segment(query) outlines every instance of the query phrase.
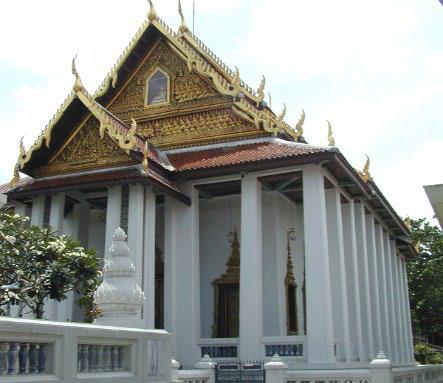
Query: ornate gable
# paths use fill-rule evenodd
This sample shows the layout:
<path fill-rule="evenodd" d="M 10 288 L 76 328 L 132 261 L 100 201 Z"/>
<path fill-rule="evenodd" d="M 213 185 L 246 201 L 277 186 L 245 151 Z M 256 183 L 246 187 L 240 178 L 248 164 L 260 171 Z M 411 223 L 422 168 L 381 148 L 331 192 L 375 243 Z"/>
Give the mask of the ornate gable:
<path fill-rule="evenodd" d="M 128 165 L 138 163 L 124 151 L 117 146 L 109 136 L 105 134 L 102 140 L 99 134 L 99 122 L 96 118 L 91 116 L 80 128 L 49 161 L 48 164 L 37 169 L 36 176 L 44 176 L 75 172 L 100 168 L 114 167 Z"/>

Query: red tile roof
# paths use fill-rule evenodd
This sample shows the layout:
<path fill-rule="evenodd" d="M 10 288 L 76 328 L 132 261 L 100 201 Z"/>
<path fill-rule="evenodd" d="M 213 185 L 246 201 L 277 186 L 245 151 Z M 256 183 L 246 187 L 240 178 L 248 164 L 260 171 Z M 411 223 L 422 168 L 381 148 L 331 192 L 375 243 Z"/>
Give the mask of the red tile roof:
<path fill-rule="evenodd" d="M 252 143 L 235 146 L 230 146 L 211 148 L 204 150 L 200 150 L 180 152 L 172 152 L 168 154 L 169 162 L 179 171 L 194 170 L 221 167 L 251 163 L 288 157 L 300 156 L 317 153 L 327 152 L 329 148 L 316 147 L 306 144 L 290 143 L 286 143 L 279 141 Z"/>

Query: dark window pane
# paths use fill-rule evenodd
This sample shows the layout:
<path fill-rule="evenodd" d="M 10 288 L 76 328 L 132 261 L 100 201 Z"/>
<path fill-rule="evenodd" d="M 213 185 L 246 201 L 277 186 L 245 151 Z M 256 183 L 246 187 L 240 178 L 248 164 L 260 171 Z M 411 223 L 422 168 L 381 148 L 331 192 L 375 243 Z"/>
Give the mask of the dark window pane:
<path fill-rule="evenodd" d="M 168 79 L 166 75 L 159 70 L 153 74 L 149 80 L 148 85 L 148 95 L 147 104 L 150 105 L 165 102 L 167 101 L 167 93 Z"/>

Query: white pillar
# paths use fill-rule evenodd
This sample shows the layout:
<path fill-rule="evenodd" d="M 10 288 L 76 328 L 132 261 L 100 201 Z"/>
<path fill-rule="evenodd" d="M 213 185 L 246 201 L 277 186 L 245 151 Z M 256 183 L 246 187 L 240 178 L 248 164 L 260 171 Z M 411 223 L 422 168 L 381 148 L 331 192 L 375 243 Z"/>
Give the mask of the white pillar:
<path fill-rule="evenodd" d="M 378 351 L 382 350 L 382 323 L 380 307 L 381 303 L 379 287 L 380 287 L 379 275 L 378 271 L 379 269 L 377 255 L 375 224 L 374 218 L 372 214 L 368 214 L 366 217 L 367 239 L 367 244 L 368 256 L 370 260 L 369 264 L 371 292 L 371 311 L 373 314 L 373 325 L 374 345 L 374 349 Z"/>
<path fill-rule="evenodd" d="M 128 222 L 128 233 L 127 233 L 130 252 L 135 268 L 135 277 L 138 285 L 143 286 L 143 270 L 144 266 L 143 253 L 143 236 L 144 214 L 144 188 L 142 184 L 129 185 Z M 141 320 L 141 311 L 139 314 Z"/>
<path fill-rule="evenodd" d="M 144 254 L 143 256 L 145 261 L 143 286 L 146 299 L 143 311 L 144 311 L 144 322 L 146 327 L 150 329 L 155 329 L 155 249 L 156 213 L 156 197 L 151 187 L 147 187 L 145 190 L 145 221 L 144 225 L 145 229 L 144 236 Z"/>
<path fill-rule="evenodd" d="M 406 303 L 402 272 L 401 267 L 401 259 L 398 255 L 397 259 L 398 285 L 399 297 L 400 315 L 401 319 L 400 323 L 401 327 L 401 338 L 403 347 L 402 350 L 402 362 L 409 362 L 409 349 L 407 329 L 407 324 Z"/>
<path fill-rule="evenodd" d="M 376 355 L 378 351 L 374 351 L 372 321 L 372 315 L 370 297 L 369 268 L 366 229 L 366 213 L 363 203 L 355 203 L 355 217 L 356 233 L 359 277 L 360 298 L 362 318 L 362 332 L 363 338 L 364 360 L 372 360 Z"/>
<path fill-rule="evenodd" d="M 402 336 L 403 318 L 404 320 L 401 310 L 399 288 L 398 263 L 398 258 L 395 244 L 395 240 L 390 240 L 391 256 L 391 265 L 393 281 L 394 305 L 394 310 L 396 315 L 395 324 L 396 322 L 395 329 L 396 345 L 398 358 L 398 362 L 404 362 L 405 359 L 403 353 L 405 349 Z"/>
<path fill-rule="evenodd" d="M 335 189 L 328 189 L 326 193 L 327 225 L 331 279 L 332 295 L 332 307 L 334 326 L 334 333 L 335 337 L 338 341 L 339 357 L 346 361 L 352 361 L 352 355 L 350 345 L 348 296 L 347 292 L 345 260 L 343 238 L 343 228 L 341 204 L 341 194 Z"/>
<path fill-rule="evenodd" d="M 370 365 L 371 369 L 371 383 L 391 383 L 394 381 L 392 371 L 392 365 L 390 361 L 383 352 L 382 352 L 377 355 L 376 359 L 373 360 Z"/>
<path fill-rule="evenodd" d="M 107 204 L 106 217 L 106 223 L 105 246 L 105 257 L 112 244 L 112 239 L 116 229 L 120 226 L 121 204 L 121 185 L 116 185 L 108 188 Z"/>
<path fill-rule="evenodd" d="M 248 174 L 243 177 L 241 183 L 241 208 L 240 277 L 240 360 L 257 360 L 261 358 L 263 353 L 263 346 L 261 343 L 261 339 L 263 332 L 263 308 L 262 267 L 262 200 L 261 185 L 256 176 Z"/>
<path fill-rule="evenodd" d="M 411 316 L 410 305 L 408 285 L 407 278 L 406 263 L 403 258 L 401 261 L 401 269 L 403 277 L 403 286 L 405 292 L 406 310 L 406 325 L 407 335 L 408 357 L 408 362 L 414 362 L 415 360 L 413 346 L 413 338 L 412 329 Z"/>
<path fill-rule="evenodd" d="M 389 322 L 389 317 L 388 296 L 386 268 L 384 245 L 384 241 L 383 228 L 379 223 L 376 230 L 377 238 L 377 253 L 379 265 L 379 281 L 381 282 L 380 287 L 382 310 L 383 320 L 382 318 L 383 340 L 383 351 L 387 354 L 388 358 L 392 358 L 391 341 L 391 334 Z"/>
<path fill-rule="evenodd" d="M 177 323 L 178 319 L 177 312 L 177 282 L 176 278 L 177 270 L 177 258 L 178 254 L 177 243 L 178 228 L 177 217 L 177 204 L 179 203 L 169 196 L 165 196 L 164 229 L 164 329 L 171 334 L 171 346 L 174 357 L 177 358 Z"/>
<path fill-rule="evenodd" d="M 39 195 L 33 199 L 32 206 L 31 221 L 31 225 L 35 225 L 41 227 L 43 226 L 44 213 L 45 201 L 45 196 L 43 195 Z"/>
<path fill-rule="evenodd" d="M 184 188 L 184 192 L 191 197 L 191 207 L 181 203 L 177 203 L 177 243 L 176 276 L 177 298 L 176 303 L 178 316 L 176 324 L 177 348 L 176 352 L 178 359 L 185 368 L 192 368 L 201 357 L 197 341 L 200 337 L 200 256 L 199 251 L 200 247 L 199 240 L 199 193 L 197 189 L 190 184 L 186 184 Z"/>
<path fill-rule="evenodd" d="M 334 341 L 332 317 L 331 289 L 326 216 L 324 177 L 317 165 L 308 165 L 303 171 L 303 192 L 305 247 L 306 279 L 307 343 L 309 363 L 334 363 Z"/>
<path fill-rule="evenodd" d="M 354 201 L 352 200 L 342 205 L 343 219 L 343 224 L 345 251 L 345 256 L 347 260 L 346 264 L 348 283 L 349 310 L 351 334 L 351 340 L 354 360 L 363 361 L 364 357 L 362 334 L 362 328 L 360 304 L 360 294 L 358 268 L 358 261 L 355 226 L 355 220 Z"/>
<path fill-rule="evenodd" d="M 388 292 L 387 298 L 388 300 L 389 315 L 391 336 L 391 348 L 392 352 L 391 359 L 396 362 L 399 360 L 397 341 L 396 334 L 396 327 L 398 323 L 396 315 L 394 296 L 394 292 L 392 262 L 391 260 L 392 258 L 390 242 L 389 233 L 384 233 L 385 253 L 386 269 L 386 273 Z"/>

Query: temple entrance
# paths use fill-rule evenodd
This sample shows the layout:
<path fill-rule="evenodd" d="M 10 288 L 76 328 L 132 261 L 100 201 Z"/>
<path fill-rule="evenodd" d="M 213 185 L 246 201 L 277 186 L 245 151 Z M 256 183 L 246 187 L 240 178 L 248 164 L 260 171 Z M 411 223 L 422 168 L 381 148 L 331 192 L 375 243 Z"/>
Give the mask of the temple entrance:
<path fill-rule="evenodd" d="M 239 290 L 240 268 L 240 263 L 239 244 L 237 230 L 232 233 L 231 246 L 231 255 L 227 263 L 227 270 L 221 277 L 213 281 L 214 291 L 214 313 L 213 338 L 235 338 L 239 336 Z"/>

